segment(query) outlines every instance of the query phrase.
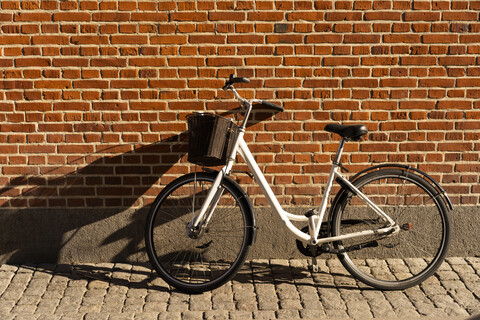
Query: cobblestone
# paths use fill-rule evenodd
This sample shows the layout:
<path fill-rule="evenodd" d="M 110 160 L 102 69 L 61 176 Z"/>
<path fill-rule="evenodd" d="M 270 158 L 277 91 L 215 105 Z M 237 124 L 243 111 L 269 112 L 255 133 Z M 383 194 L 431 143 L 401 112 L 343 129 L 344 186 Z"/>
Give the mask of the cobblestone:
<path fill-rule="evenodd" d="M 0 265 L 0 319 L 59 319 L 103 320 L 118 319 L 306 319 L 339 318 L 364 319 L 370 318 L 387 319 L 397 318 L 408 319 L 428 318 L 447 319 L 465 319 L 470 316 L 480 314 L 480 258 L 449 257 L 437 273 L 420 285 L 401 291 L 378 291 L 360 283 L 350 276 L 336 259 L 319 260 L 320 273 L 312 274 L 307 268 L 307 260 L 255 260 L 247 262 L 237 277 L 220 288 L 200 294 L 185 294 L 167 286 L 152 270 L 143 266 L 125 264 L 41 265 Z M 386 266 L 396 275 L 407 273 L 426 263 L 421 259 L 390 259 L 382 262 L 366 261 L 369 265 L 379 271 Z"/>

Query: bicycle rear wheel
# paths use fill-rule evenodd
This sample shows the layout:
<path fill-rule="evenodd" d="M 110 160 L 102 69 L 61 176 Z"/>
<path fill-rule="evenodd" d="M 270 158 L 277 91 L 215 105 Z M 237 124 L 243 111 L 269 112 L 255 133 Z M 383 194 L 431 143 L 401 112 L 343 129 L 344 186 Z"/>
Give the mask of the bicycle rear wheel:
<path fill-rule="evenodd" d="M 386 236 L 367 236 L 338 241 L 333 244 L 336 249 L 351 248 L 359 244 L 366 245 L 363 249 L 339 254 L 339 258 L 346 269 L 357 279 L 373 287 L 384 290 L 401 290 L 418 284 L 428 278 L 439 268 L 447 253 L 450 239 L 450 220 L 448 210 L 442 197 L 429 182 L 419 176 L 401 169 L 384 169 L 365 174 L 353 182 L 355 186 L 379 207 L 401 227 L 399 232 Z M 387 223 L 360 199 L 350 191 L 346 191 L 340 198 L 333 210 L 332 223 L 332 232 L 333 236 L 343 235 L 348 233 L 383 228 Z"/>
<path fill-rule="evenodd" d="M 217 173 L 193 173 L 181 177 L 170 183 L 158 196 L 152 205 L 147 218 L 146 231 L 146 247 L 149 258 L 157 273 L 169 284 L 182 291 L 191 292 L 201 292 L 211 290 L 222 285 L 233 277 L 244 261 L 254 238 L 255 222 L 250 202 L 245 194 L 234 181 L 225 177 L 220 185 L 225 189 L 206 228 L 196 235 L 188 232 L 187 227 L 198 213 L 216 177 Z"/>

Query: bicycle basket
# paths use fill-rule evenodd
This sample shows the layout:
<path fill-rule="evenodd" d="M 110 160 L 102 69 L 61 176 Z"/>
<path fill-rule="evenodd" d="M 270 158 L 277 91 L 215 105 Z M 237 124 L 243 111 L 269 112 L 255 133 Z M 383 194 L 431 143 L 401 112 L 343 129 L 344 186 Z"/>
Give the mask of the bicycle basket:
<path fill-rule="evenodd" d="M 227 158 L 233 148 L 233 144 L 239 127 L 229 118 L 225 118 L 211 113 L 195 113 L 187 115 L 188 131 L 188 161 L 202 166 L 212 166 L 225 165 L 227 162 Z"/>

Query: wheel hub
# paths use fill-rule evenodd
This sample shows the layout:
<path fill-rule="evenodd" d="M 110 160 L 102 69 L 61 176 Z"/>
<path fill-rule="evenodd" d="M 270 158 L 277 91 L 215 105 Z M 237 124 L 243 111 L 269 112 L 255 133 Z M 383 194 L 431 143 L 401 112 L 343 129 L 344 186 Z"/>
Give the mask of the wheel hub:
<path fill-rule="evenodd" d="M 191 222 L 187 224 L 186 229 L 186 236 L 192 239 L 198 239 L 202 237 L 204 232 L 204 228 L 194 227 Z"/>

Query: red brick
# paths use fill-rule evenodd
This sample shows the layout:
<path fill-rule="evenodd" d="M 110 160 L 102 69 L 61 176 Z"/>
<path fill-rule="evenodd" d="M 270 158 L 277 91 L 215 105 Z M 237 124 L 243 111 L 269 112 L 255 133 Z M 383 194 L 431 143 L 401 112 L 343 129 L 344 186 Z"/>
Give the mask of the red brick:
<path fill-rule="evenodd" d="M 207 21 L 207 13 L 203 12 L 173 12 L 171 13 L 170 14 L 170 19 L 173 21 L 179 21 L 198 22 Z"/>
<path fill-rule="evenodd" d="M 35 81 L 35 88 L 46 89 L 50 89 L 54 88 L 61 89 L 67 89 L 72 87 L 71 82 L 72 81 L 64 80 L 53 80 L 49 79 L 51 80 L 39 80 Z"/>
<path fill-rule="evenodd" d="M 335 101 L 324 101 L 323 104 L 323 108 L 326 110 L 340 109 L 341 110 L 358 110 L 359 108 L 359 102 L 355 101 L 349 101 L 351 100 L 344 101 L 339 100 Z"/>
<path fill-rule="evenodd" d="M 285 57 L 284 61 L 284 65 L 289 66 L 310 66 L 312 67 L 319 66 L 321 61 L 321 58 L 317 57 Z"/>
<path fill-rule="evenodd" d="M 430 79 L 420 79 L 419 82 L 419 87 L 442 87 L 446 88 L 450 87 L 454 87 L 455 83 L 455 79 L 432 78 L 428 78 Z"/>
<path fill-rule="evenodd" d="M 243 12 L 233 11 L 235 12 L 224 11 L 226 12 L 209 12 L 208 15 L 208 20 L 213 21 L 241 21 L 245 20 L 246 16 L 247 15 Z"/>
<path fill-rule="evenodd" d="M 416 79 L 408 78 L 393 78 L 389 79 L 381 79 L 380 82 L 380 86 L 383 87 L 416 87 L 417 85 L 417 81 Z"/>
<path fill-rule="evenodd" d="M 250 65 L 265 66 L 277 66 L 282 65 L 283 59 L 280 57 L 256 57 L 254 58 L 247 58 L 245 59 L 245 63 L 248 67 Z"/>
<path fill-rule="evenodd" d="M 168 20 L 168 16 L 166 13 L 154 12 L 132 12 L 131 15 L 131 20 L 134 21 L 138 21 L 142 22 L 146 21 L 155 22 L 167 22 Z"/>
<path fill-rule="evenodd" d="M 453 57 L 440 57 L 439 60 L 439 65 L 451 66 L 454 65 L 464 66 L 467 65 L 475 65 L 475 57 L 470 57 L 466 56 L 464 57 L 460 56 L 457 56 Z"/>
<path fill-rule="evenodd" d="M 458 79 L 456 85 L 458 87 L 479 87 L 480 85 L 480 78 L 469 78 L 467 79 Z"/>
<path fill-rule="evenodd" d="M 130 13 L 118 12 L 98 12 L 92 14 L 92 20 L 95 21 L 107 21 L 112 22 L 125 21 L 129 21 L 130 19 Z"/>
<path fill-rule="evenodd" d="M 423 11 L 421 12 L 405 12 L 404 15 L 404 20 L 407 21 L 439 21 L 440 19 L 441 13 L 439 12 Z"/>
<path fill-rule="evenodd" d="M 210 58 L 206 58 L 206 64 L 209 66 L 239 66 L 243 65 L 243 61 L 242 58 L 234 57 L 214 57 Z"/>
<path fill-rule="evenodd" d="M 267 173 L 300 173 L 300 171 L 301 167 L 297 165 L 271 165 L 267 167 L 266 166 L 265 171 Z"/>
<path fill-rule="evenodd" d="M 266 38 L 266 43 L 270 43 L 279 44 L 277 43 L 286 44 L 298 44 L 303 42 L 303 37 L 302 35 L 292 34 L 277 34 L 275 35 L 267 35 Z"/>
<path fill-rule="evenodd" d="M 338 34 L 324 34 L 320 35 L 318 34 L 316 35 L 306 35 L 306 43 L 341 43 L 342 41 L 342 35 Z"/>
<path fill-rule="evenodd" d="M 339 87 L 340 81 L 336 79 L 306 79 L 303 84 L 303 87 L 310 88 L 322 88 L 326 87 L 331 88 L 335 88 Z"/>
<path fill-rule="evenodd" d="M 266 79 L 264 86 L 268 88 L 279 88 L 284 87 L 295 88 L 300 87 L 301 83 L 301 79 L 268 79 L 267 81 Z"/>
<path fill-rule="evenodd" d="M 388 34 L 383 36 L 383 41 L 386 43 L 420 43 L 421 37 L 421 35 L 417 34 Z"/>
<path fill-rule="evenodd" d="M 325 18 L 326 21 L 357 21 L 362 19 L 362 13 L 360 12 L 345 12 L 339 11 L 335 12 L 330 11 L 326 13 Z"/>
<path fill-rule="evenodd" d="M 366 88 L 374 88 L 378 87 L 378 83 L 379 83 L 377 79 L 363 78 L 354 78 L 350 79 L 342 80 L 342 84 L 344 88 L 359 88 L 357 87 Z"/>
<path fill-rule="evenodd" d="M 120 35 L 118 36 L 112 36 L 110 40 L 111 45 L 112 44 L 147 44 L 148 42 L 148 37 L 146 36 L 132 35 Z"/>
<path fill-rule="evenodd" d="M 194 34 L 189 36 L 189 42 L 193 44 L 196 43 L 204 44 L 205 43 L 224 44 L 226 43 L 226 36 L 222 35 L 196 35 Z"/>
<path fill-rule="evenodd" d="M 258 44 L 262 44 L 264 41 L 264 36 L 262 35 L 228 35 L 228 38 L 227 43 L 239 44 L 241 43 Z"/>
<path fill-rule="evenodd" d="M 375 43 L 379 43 L 381 38 L 380 35 L 374 34 L 346 34 L 344 37 L 344 43 L 368 43 L 370 44 Z"/>
<path fill-rule="evenodd" d="M 369 109 L 378 110 L 395 110 L 397 107 L 397 103 L 393 101 L 381 101 L 369 100 L 371 101 L 366 101 L 362 102 L 362 109 L 371 110 Z M 379 115 L 376 116 L 379 117 Z"/>
<path fill-rule="evenodd" d="M 129 61 L 129 66 L 153 66 L 158 67 L 167 65 L 166 64 L 166 59 L 164 58 L 130 58 Z"/>
<path fill-rule="evenodd" d="M 421 151 L 425 152 L 430 151 L 435 151 L 437 146 L 433 143 L 416 143 L 408 142 L 410 143 L 402 144 L 401 143 L 399 151 L 410 151 L 412 152 Z"/>
<path fill-rule="evenodd" d="M 83 12 L 62 12 L 58 13 L 54 13 L 53 16 L 53 21 L 82 21 L 86 22 L 91 21 L 91 16 L 89 13 Z"/>
<path fill-rule="evenodd" d="M 373 153 L 378 152 L 397 152 L 397 147 L 395 144 L 389 143 L 371 143 L 365 142 L 360 145 L 360 150 L 363 152 L 369 152 Z"/>
<path fill-rule="evenodd" d="M 455 11 L 447 12 L 449 11 L 445 12 L 442 12 L 442 20 L 465 21 L 478 21 L 478 16 L 479 18 L 478 12 L 467 12 Z"/>
<path fill-rule="evenodd" d="M 439 101 L 437 107 L 440 109 L 472 109 L 472 102 L 470 101 L 465 101 L 459 100 L 461 101 L 455 100 L 441 100 L 443 101 Z"/>
<path fill-rule="evenodd" d="M 400 64 L 403 65 L 418 65 L 422 66 L 431 65 L 435 65 L 436 63 L 436 58 L 432 56 L 422 56 L 414 57 L 416 56 L 411 56 L 409 57 L 401 57 L 400 60 Z"/>
<path fill-rule="evenodd" d="M 183 80 L 171 79 L 173 80 L 150 80 L 149 85 L 150 83 L 150 87 L 157 88 L 185 88 L 186 86 L 186 82 L 187 81 Z"/>
<path fill-rule="evenodd" d="M 323 62 L 325 66 L 355 66 L 359 65 L 361 59 L 353 57 L 352 58 L 348 57 L 333 57 L 331 58 L 325 58 L 324 57 Z"/>
<path fill-rule="evenodd" d="M 320 11 L 298 11 L 296 10 L 295 12 L 289 13 L 286 14 L 287 21 L 322 21 L 324 17 L 324 13 Z"/>
<path fill-rule="evenodd" d="M 27 12 L 19 12 L 21 13 L 16 13 L 13 17 L 13 21 L 26 22 L 38 22 L 42 21 L 44 22 L 48 22 L 52 20 L 52 16 L 50 13 L 42 12 L 31 13 Z"/>
<path fill-rule="evenodd" d="M 435 102 L 433 101 L 418 101 L 412 100 L 414 101 L 401 101 L 400 104 L 400 109 L 404 109 L 402 108 L 409 109 L 426 109 L 424 110 L 433 109 L 435 106 Z"/>
<path fill-rule="evenodd" d="M 150 37 L 150 42 L 153 44 L 183 44 L 187 43 L 188 37 L 189 36 L 183 35 L 163 35 L 159 36 L 156 36 Z"/>
<path fill-rule="evenodd" d="M 361 63 L 363 65 L 367 65 L 371 66 L 378 65 L 397 65 L 398 63 L 398 58 L 396 57 L 364 57 L 366 58 L 362 58 Z"/>
<path fill-rule="evenodd" d="M 276 11 L 272 11 L 266 12 L 259 11 L 255 12 L 249 12 L 247 16 L 247 20 L 252 21 L 282 21 L 284 18 L 284 13 L 282 12 Z"/>
<path fill-rule="evenodd" d="M 401 20 L 402 14 L 401 12 L 383 11 L 373 11 L 369 12 L 366 12 L 364 16 L 365 20 L 382 20 L 399 21 Z"/>
<path fill-rule="evenodd" d="M 427 34 L 422 36 L 422 43 L 428 44 L 437 43 L 449 43 L 447 44 L 457 43 L 459 39 L 459 36 L 455 34 Z"/>
<path fill-rule="evenodd" d="M 93 58 L 90 63 L 92 67 L 125 67 L 126 65 L 127 60 L 123 58 Z"/>
<path fill-rule="evenodd" d="M 320 187 L 304 187 L 296 186 L 294 187 L 286 187 L 285 190 L 285 194 L 300 195 L 320 195 L 322 191 Z"/>

